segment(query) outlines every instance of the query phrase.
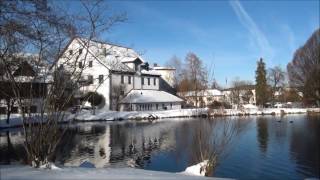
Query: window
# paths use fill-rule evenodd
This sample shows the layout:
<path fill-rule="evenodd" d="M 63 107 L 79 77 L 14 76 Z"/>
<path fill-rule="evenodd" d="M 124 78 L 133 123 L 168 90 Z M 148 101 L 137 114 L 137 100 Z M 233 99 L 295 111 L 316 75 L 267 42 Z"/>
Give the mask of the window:
<path fill-rule="evenodd" d="M 156 78 L 154 78 L 154 85 L 156 85 Z"/>
<path fill-rule="evenodd" d="M 83 68 L 82 62 L 79 62 L 79 68 Z"/>
<path fill-rule="evenodd" d="M 158 110 L 158 104 L 156 104 L 156 110 Z"/>
<path fill-rule="evenodd" d="M 92 67 L 93 65 L 93 61 L 89 61 L 89 67 Z"/>
<path fill-rule="evenodd" d="M 103 83 L 104 76 L 103 75 L 99 75 L 99 82 L 100 84 Z"/>
<path fill-rule="evenodd" d="M 172 110 L 172 103 L 170 103 L 171 108 Z"/>
<path fill-rule="evenodd" d="M 131 84 L 131 76 L 128 76 L 128 84 Z"/>
<path fill-rule="evenodd" d="M 144 85 L 144 77 L 141 77 L 141 84 Z"/>
<path fill-rule="evenodd" d="M 124 91 L 122 89 L 120 92 L 120 95 L 124 95 Z"/>
<path fill-rule="evenodd" d="M 148 78 L 148 85 L 150 85 L 150 78 Z"/>
<path fill-rule="evenodd" d="M 93 77 L 94 76 L 90 75 L 88 77 L 88 84 L 93 84 Z"/>
<path fill-rule="evenodd" d="M 107 52 L 106 48 L 103 48 L 103 55 L 106 56 L 107 56 Z"/>
<path fill-rule="evenodd" d="M 84 49 L 81 49 L 83 48 L 79 49 L 79 55 L 82 54 L 82 50 Z"/>
<path fill-rule="evenodd" d="M 72 55 L 73 54 L 73 50 L 69 50 L 69 55 Z"/>
<path fill-rule="evenodd" d="M 124 75 L 121 75 L 121 84 L 124 84 Z"/>

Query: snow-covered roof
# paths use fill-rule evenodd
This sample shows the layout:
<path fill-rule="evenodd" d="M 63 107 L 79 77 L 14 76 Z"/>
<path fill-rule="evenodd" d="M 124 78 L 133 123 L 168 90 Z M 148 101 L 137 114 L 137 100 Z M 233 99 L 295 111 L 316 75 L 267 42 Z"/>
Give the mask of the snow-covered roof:
<path fill-rule="evenodd" d="M 138 58 L 143 62 L 143 60 L 134 50 L 130 48 L 112 44 L 111 43 L 107 43 L 91 40 L 90 43 L 90 48 L 89 48 L 92 55 L 93 55 L 111 70 L 117 71 L 121 71 L 125 72 L 130 71 L 128 72 L 133 72 L 135 71 L 126 65 L 122 62 L 129 61 L 133 61 Z M 82 38 L 78 38 L 79 42 L 83 45 L 87 44 L 87 40 Z"/>
<path fill-rule="evenodd" d="M 147 70 L 143 69 L 142 71 L 141 69 L 141 73 L 147 75 L 152 75 L 161 76 L 161 75 L 158 71 L 154 70 Z"/>
<path fill-rule="evenodd" d="M 119 60 L 113 56 L 111 55 L 109 55 L 103 58 L 100 58 L 101 61 L 111 70 L 121 72 L 136 72 L 133 69 L 128 66 L 124 64 Z"/>
<path fill-rule="evenodd" d="M 123 57 L 121 60 L 122 63 L 129 63 L 133 62 L 138 59 L 140 59 L 143 63 L 143 59 L 142 61 L 139 57 Z"/>
<path fill-rule="evenodd" d="M 207 91 L 208 95 L 217 96 L 222 96 L 223 95 L 221 91 L 217 89 L 208 89 Z"/>
<path fill-rule="evenodd" d="M 156 66 L 151 69 L 158 70 L 175 70 L 175 68 L 167 67 Z"/>
<path fill-rule="evenodd" d="M 180 98 L 164 91 L 154 90 L 131 90 L 124 99 L 121 100 L 121 103 L 153 103 L 160 102 L 158 103 L 165 102 L 180 102 L 184 101 Z"/>
<path fill-rule="evenodd" d="M 216 89 L 209 89 L 207 90 L 202 90 L 198 92 L 197 91 L 197 96 L 223 96 L 222 92 L 220 90 Z M 194 91 L 189 91 L 185 92 L 182 92 L 178 93 L 186 97 L 191 96 L 195 96 L 196 94 L 196 92 Z"/>

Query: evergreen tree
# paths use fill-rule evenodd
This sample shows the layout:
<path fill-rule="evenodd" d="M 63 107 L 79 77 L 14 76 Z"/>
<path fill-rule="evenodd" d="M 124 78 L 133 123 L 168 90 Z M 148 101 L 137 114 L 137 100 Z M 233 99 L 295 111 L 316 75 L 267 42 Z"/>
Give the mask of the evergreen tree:
<path fill-rule="evenodd" d="M 261 59 L 257 62 L 256 79 L 256 84 L 255 88 L 256 92 L 256 101 L 257 105 L 264 106 L 265 104 L 268 100 L 268 89 L 266 75 L 265 63 L 264 63 L 262 58 L 259 58 Z"/>

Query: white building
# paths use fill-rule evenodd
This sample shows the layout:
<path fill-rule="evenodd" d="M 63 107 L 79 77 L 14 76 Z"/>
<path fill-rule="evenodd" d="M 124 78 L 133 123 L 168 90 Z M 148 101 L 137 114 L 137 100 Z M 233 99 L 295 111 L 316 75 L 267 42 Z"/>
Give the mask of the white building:
<path fill-rule="evenodd" d="M 202 90 L 196 93 L 195 91 L 179 92 L 178 95 L 185 98 L 186 102 L 191 105 L 194 106 L 201 107 L 205 107 L 209 105 L 215 101 L 222 102 L 224 99 L 224 95 L 220 90 L 216 89 L 208 89 L 206 90 Z"/>
<path fill-rule="evenodd" d="M 153 94 L 159 94 L 163 97 L 169 94 L 159 90 L 159 81 L 161 74 L 154 70 L 150 70 L 147 63 L 136 53 L 133 49 L 116 45 L 95 41 L 89 41 L 85 39 L 75 38 L 70 42 L 59 61 L 59 65 L 68 71 L 74 70 L 74 65 L 76 65 L 76 71 L 80 73 L 85 83 L 83 87 L 80 90 L 81 94 L 91 91 L 95 91 L 104 96 L 105 101 L 104 108 L 112 110 L 148 110 L 148 108 L 137 108 L 137 104 L 144 106 L 149 106 L 156 107 L 156 105 L 161 106 L 163 103 L 168 104 L 176 104 L 171 108 L 177 108 L 183 101 L 179 98 L 166 98 L 165 102 L 158 98 L 152 98 L 152 100 L 145 101 L 145 99 L 151 98 Z M 135 93 L 138 89 L 142 96 L 148 95 L 148 97 L 143 98 L 143 101 L 138 101 L 142 98 L 134 99 L 136 96 L 130 95 Z M 134 102 L 135 106 L 128 106 L 129 101 Z M 121 101 L 124 97 L 126 101 Z M 167 109 L 171 109 L 170 105 Z"/>
<path fill-rule="evenodd" d="M 158 64 L 154 64 L 154 67 L 153 65 L 152 69 L 160 74 L 163 80 L 164 80 L 172 87 L 174 86 L 176 82 L 175 81 L 175 77 L 174 79 L 176 70 L 175 68 L 168 67 L 158 66 Z"/>

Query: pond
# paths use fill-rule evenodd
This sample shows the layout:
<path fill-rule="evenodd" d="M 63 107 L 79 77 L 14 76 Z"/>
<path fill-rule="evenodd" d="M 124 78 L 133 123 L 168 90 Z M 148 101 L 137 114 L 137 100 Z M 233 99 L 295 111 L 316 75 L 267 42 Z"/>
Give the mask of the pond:
<path fill-rule="evenodd" d="M 272 116 L 225 117 L 210 119 L 175 119 L 161 120 L 154 122 L 136 122 L 132 121 L 107 123 L 108 122 L 82 123 L 70 125 L 57 151 L 55 159 L 57 165 L 72 166 L 79 166 L 85 162 L 91 162 L 96 168 L 133 166 L 140 168 L 159 171 L 178 172 L 184 171 L 189 166 L 200 162 L 200 154 L 210 149 L 219 152 L 218 164 L 212 176 L 242 179 L 301 179 L 313 177 L 320 178 L 320 116 L 290 115 L 284 117 Z M 2 131 L 0 144 L 1 164 L 10 164 L 21 162 L 25 157 L 23 146 L 23 138 L 21 129 L 11 129 L 7 131 Z"/>

